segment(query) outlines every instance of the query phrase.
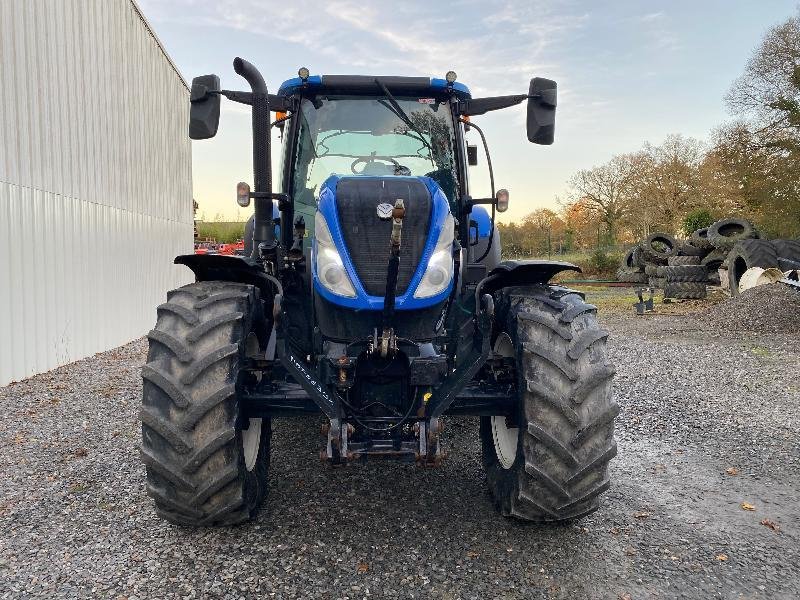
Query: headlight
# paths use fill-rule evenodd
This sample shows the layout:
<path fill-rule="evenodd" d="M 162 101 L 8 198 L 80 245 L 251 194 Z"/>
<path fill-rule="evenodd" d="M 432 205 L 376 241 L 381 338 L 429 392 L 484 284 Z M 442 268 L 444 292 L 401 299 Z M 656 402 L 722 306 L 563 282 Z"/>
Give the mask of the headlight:
<path fill-rule="evenodd" d="M 356 297 L 355 290 L 345 269 L 339 252 L 335 246 L 325 219 L 320 212 L 316 212 L 315 220 L 316 253 L 314 257 L 317 276 L 321 284 L 333 294 L 350 298 Z"/>
<path fill-rule="evenodd" d="M 454 239 L 454 220 L 452 215 L 448 215 L 445 221 L 423 277 L 414 294 L 414 298 L 427 298 L 437 295 L 447 288 L 453 277 L 453 267 L 452 246 Z"/>

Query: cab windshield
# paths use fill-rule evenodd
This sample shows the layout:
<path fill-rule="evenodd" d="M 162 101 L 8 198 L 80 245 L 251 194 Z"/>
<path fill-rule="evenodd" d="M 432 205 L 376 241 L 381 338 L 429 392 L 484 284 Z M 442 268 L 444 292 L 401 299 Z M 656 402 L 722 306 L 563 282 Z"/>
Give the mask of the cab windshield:
<path fill-rule="evenodd" d="M 453 150 L 454 142 L 453 123 L 448 103 L 426 98 L 396 98 L 403 114 L 399 114 L 387 99 L 372 97 L 319 97 L 312 100 L 304 99 L 301 106 L 294 186 L 297 201 L 307 203 L 318 194 L 321 183 L 331 175 L 414 176 L 427 176 L 435 179 L 452 203 L 456 185 Z"/>

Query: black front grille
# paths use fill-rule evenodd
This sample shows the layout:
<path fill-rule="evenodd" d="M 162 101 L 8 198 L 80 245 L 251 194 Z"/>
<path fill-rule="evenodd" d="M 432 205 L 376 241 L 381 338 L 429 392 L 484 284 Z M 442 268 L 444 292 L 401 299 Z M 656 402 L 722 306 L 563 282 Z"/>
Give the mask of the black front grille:
<path fill-rule="evenodd" d="M 396 199 L 403 199 L 406 211 L 403 222 L 398 279 L 396 291 L 398 295 L 405 293 L 423 254 L 431 217 L 432 201 L 426 186 L 418 180 L 392 177 L 356 177 L 340 179 L 337 186 L 336 199 L 339 220 L 348 251 L 361 283 L 368 294 L 374 296 L 385 296 L 390 243 L 391 221 L 381 221 L 377 214 L 377 206 L 382 203 L 394 205 Z"/>

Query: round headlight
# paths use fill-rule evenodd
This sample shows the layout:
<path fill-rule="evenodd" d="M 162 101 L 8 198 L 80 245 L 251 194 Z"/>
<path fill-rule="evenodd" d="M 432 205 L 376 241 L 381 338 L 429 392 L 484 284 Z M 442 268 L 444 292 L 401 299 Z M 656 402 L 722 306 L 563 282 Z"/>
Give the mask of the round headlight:
<path fill-rule="evenodd" d="M 304 81 L 305 81 L 309 78 L 310 74 L 309 69 L 305 67 L 302 67 L 298 69 L 298 76 Z"/>
<path fill-rule="evenodd" d="M 443 285 L 446 281 L 448 277 L 448 274 L 444 268 L 440 266 L 436 265 L 431 270 L 428 274 L 427 278 L 427 282 L 432 286 L 437 288 Z"/>
<path fill-rule="evenodd" d="M 457 78 L 457 73 L 451 70 L 446 73 L 445 78 L 448 83 L 451 84 L 455 82 Z"/>
<path fill-rule="evenodd" d="M 335 288 L 342 282 L 344 274 L 343 269 L 340 265 L 333 263 L 329 263 L 320 274 L 321 278 L 326 285 L 331 288 Z"/>

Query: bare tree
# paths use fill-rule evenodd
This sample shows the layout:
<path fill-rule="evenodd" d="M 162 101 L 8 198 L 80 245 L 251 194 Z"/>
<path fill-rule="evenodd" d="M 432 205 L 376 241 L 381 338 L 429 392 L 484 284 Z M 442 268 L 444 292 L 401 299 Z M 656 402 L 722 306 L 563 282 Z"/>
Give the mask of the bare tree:
<path fill-rule="evenodd" d="M 630 212 L 638 212 L 646 214 L 652 224 L 660 224 L 672 230 L 676 230 L 681 219 L 689 210 L 699 207 L 701 202 L 699 169 L 703 156 L 703 146 L 696 140 L 673 134 L 667 137 L 663 143 L 657 146 L 646 143 L 644 149 L 634 157 L 633 163 L 635 166 L 631 180 L 632 194 L 631 200 L 632 206 Z"/>
<path fill-rule="evenodd" d="M 774 136 L 782 137 L 788 135 L 796 142 L 796 137 L 800 131 L 800 10 L 798 15 L 769 30 L 749 61 L 744 74 L 736 80 L 726 98 L 729 106 L 736 115 L 752 122 L 754 132 L 769 132 Z"/>
<path fill-rule="evenodd" d="M 570 182 L 572 201 L 579 201 L 596 213 L 601 221 L 607 225 L 609 238 L 613 243 L 616 239 L 618 227 L 625 216 L 628 209 L 634 167 L 631 155 L 620 155 L 612 158 L 608 163 L 585 170 L 581 170 L 571 178 Z"/>

